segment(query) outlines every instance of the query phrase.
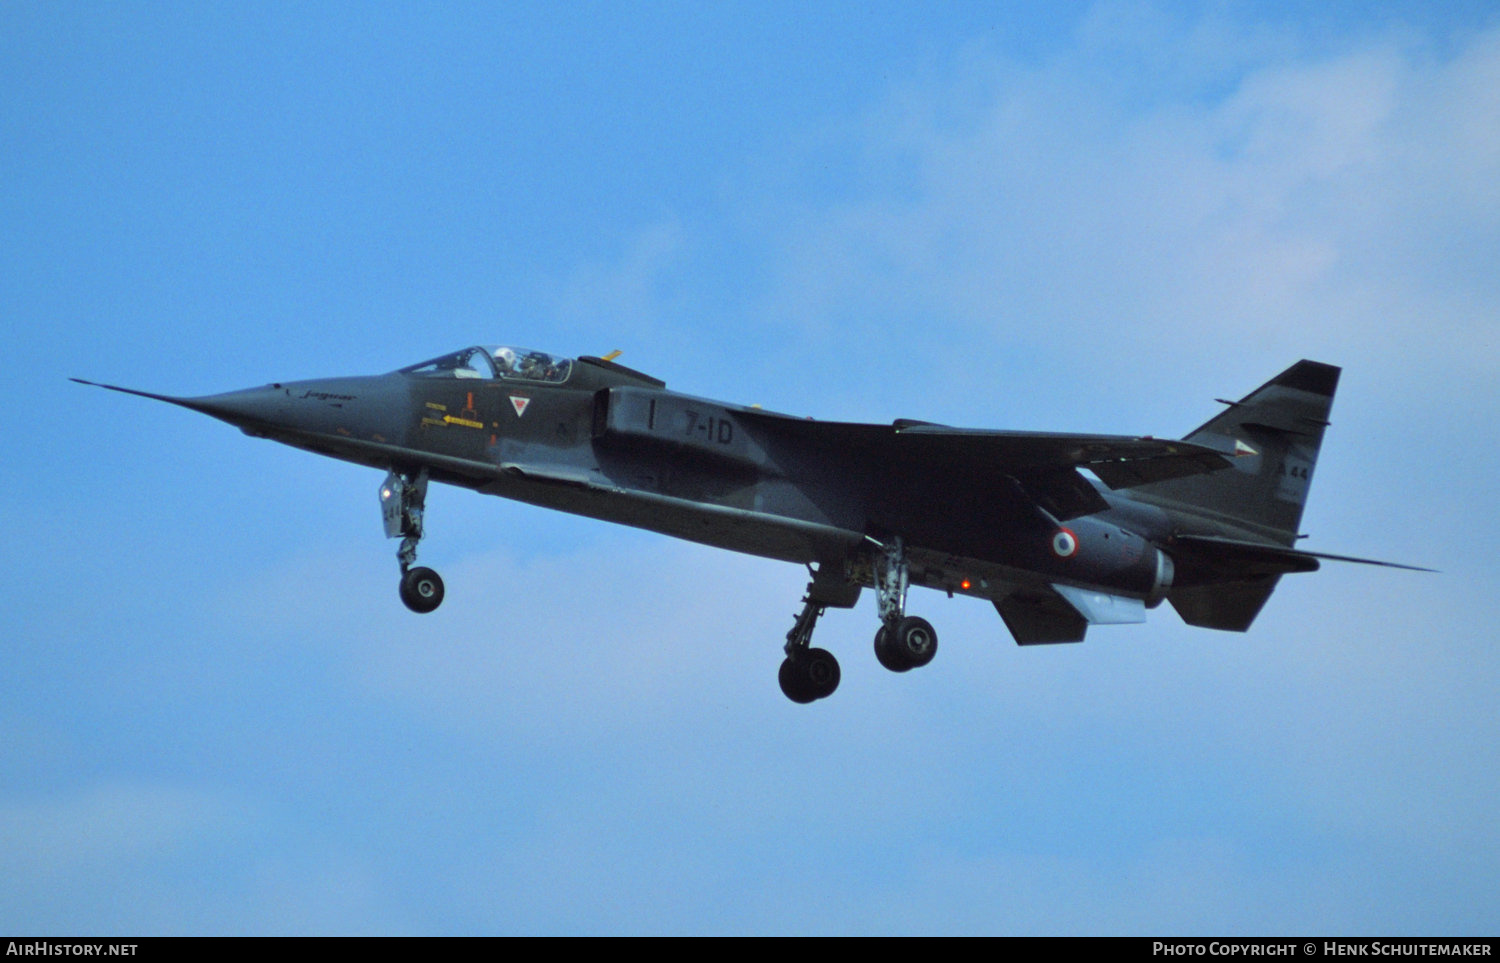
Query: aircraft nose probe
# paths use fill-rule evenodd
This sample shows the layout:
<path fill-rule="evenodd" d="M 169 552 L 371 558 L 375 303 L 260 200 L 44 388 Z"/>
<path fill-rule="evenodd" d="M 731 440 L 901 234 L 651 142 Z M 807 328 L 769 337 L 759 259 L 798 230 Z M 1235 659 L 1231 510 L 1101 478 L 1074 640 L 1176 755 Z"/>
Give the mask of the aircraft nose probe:
<path fill-rule="evenodd" d="M 164 402 L 212 416 L 248 431 L 255 425 L 275 420 L 276 411 L 272 404 L 272 388 L 252 389 L 198 397 L 172 396 L 70 377 L 73 382 Z"/>

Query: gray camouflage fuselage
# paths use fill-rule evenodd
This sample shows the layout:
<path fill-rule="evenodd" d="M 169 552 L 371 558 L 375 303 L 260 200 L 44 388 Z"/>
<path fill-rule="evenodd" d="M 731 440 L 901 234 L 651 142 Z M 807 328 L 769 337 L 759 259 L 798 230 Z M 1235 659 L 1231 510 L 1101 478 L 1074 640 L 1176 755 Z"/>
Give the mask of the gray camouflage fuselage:
<path fill-rule="evenodd" d="M 426 479 L 813 568 L 806 631 L 787 644 L 804 648 L 823 606 L 852 607 L 862 587 L 877 587 L 888 628 L 902 616 L 908 583 L 993 601 L 1019 643 L 1078 641 L 1090 623 L 1143 621 L 1145 610 L 1168 598 L 1190 624 L 1244 630 L 1284 573 L 1317 569 L 1317 555 L 1292 548 L 1337 380 L 1338 368 L 1301 361 L 1182 440 L 955 429 L 916 422 L 875 425 L 819 422 L 672 392 L 656 379 L 597 357 L 561 360 L 536 352 L 527 373 L 509 367 L 512 348 L 466 350 L 386 375 L 294 382 L 194 399 L 144 394 L 214 416 L 255 435 L 389 472 L 392 479 Z M 421 533 L 418 520 L 403 551 L 405 572 Z"/>

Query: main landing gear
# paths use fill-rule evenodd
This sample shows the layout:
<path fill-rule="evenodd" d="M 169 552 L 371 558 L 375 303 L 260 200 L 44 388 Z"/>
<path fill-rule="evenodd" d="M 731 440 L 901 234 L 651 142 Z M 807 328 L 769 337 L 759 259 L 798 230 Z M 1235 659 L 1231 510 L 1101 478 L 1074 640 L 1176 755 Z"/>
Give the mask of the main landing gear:
<path fill-rule="evenodd" d="M 803 608 L 787 638 L 785 647 L 786 657 L 781 665 L 778 677 L 783 693 L 795 703 L 805 704 L 831 695 L 839 684 L 841 673 L 837 659 L 827 650 L 810 646 L 811 637 L 817 620 L 827 607 L 816 599 L 816 583 L 810 583 Z"/>
<path fill-rule="evenodd" d="M 442 603 L 445 588 L 441 578 L 433 569 L 414 566 L 418 545 L 423 533 L 423 509 L 428 481 L 426 468 L 415 474 L 392 469 L 383 483 L 380 492 L 383 520 L 387 537 L 403 537 L 397 555 L 402 574 L 399 591 L 402 602 L 413 612 L 426 613 L 433 611 Z"/>
<path fill-rule="evenodd" d="M 936 654 L 937 637 L 932 625 L 923 618 L 905 616 L 905 603 L 909 580 L 909 571 L 901 539 L 897 537 L 879 546 L 879 552 L 874 559 L 874 574 L 878 611 L 882 624 L 875 637 L 874 646 L 876 656 L 881 665 L 892 671 L 903 672 L 928 664 Z"/>
<path fill-rule="evenodd" d="M 861 589 L 841 575 L 827 575 L 828 566 L 819 565 L 804 597 L 804 606 L 788 636 L 778 678 L 783 693 L 794 702 L 805 704 L 830 696 L 838 686 L 841 674 L 837 660 L 827 650 L 810 646 L 815 623 L 828 607 L 853 608 Z M 875 637 L 875 653 L 882 666 L 901 673 L 928 664 L 936 654 L 937 634 L 925 619 L 905 616 L 905 600 L 910 575 L 901 538 L 897 537 L 885 543 L 873 542 L 878 550 L 871 560 L 871 575 L 877 594 L 877 603 L 882 625 Z"/>

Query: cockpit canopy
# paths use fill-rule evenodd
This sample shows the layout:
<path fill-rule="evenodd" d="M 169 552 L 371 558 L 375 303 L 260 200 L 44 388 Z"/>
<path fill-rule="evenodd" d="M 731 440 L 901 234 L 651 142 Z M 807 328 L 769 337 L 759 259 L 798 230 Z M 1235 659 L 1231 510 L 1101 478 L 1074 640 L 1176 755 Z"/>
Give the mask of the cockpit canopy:
<path fill-rule="evenodd" d="M 499 379 L 539 383 L 560 384 L 566 381 L 572 370 L 573 360 L 554 356 L 543 352 L 508 346 L 475 346 L 399 370 L 403 373 L 419 377 L 438 378 Z"/>

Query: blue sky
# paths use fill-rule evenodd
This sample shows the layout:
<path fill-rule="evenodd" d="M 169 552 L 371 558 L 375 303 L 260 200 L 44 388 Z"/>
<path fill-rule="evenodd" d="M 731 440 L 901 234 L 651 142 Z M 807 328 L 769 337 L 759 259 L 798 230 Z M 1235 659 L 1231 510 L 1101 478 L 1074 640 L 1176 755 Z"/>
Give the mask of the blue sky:
<path fill-rule="evenodd" d="M 43 933 L 1493 933 L 1500 918 L 1496 478 L 1500 287 L 1500 21 L 1486 4 L 1104 4 L 1064 4 L 131 5 L 10 3 L 0 7 L 0 304 L 4 314 L 6 600 L 0 615 L 0 930 Z M 485 341 L 622 357 L 681 390 L 834 419 L 916 418 L 985 427 L 1177 435 L 1303 356 L 1346 367 L 1305 522 L 1311 548 L 1433 565 L 1441 576 L 1344 566 L 1286 580 L 1248 635 L 1188 629 L 1164 606 L 1147 626 L 1096 628 L 1085 645 L 1017 649 L 989 606 L 918 592 L 910 604 L 941 632 L 940 657 L 920 673 L 888 674 L 872 659 L 873 603 L 828 615 L 818 634 L 845 667 L 838 695 L 806 708 L 785 701 L 774 675 L 805 577 L 801 570 L 457 491 L 433 491 L 422 559 L 445 573 L 449 600 L 428 618 L 401 608 L 371 472 L 258 441 L 190 412 L 71 385 L 69 375 L 192 395 L 299 378 L 381 371 Z"/>

